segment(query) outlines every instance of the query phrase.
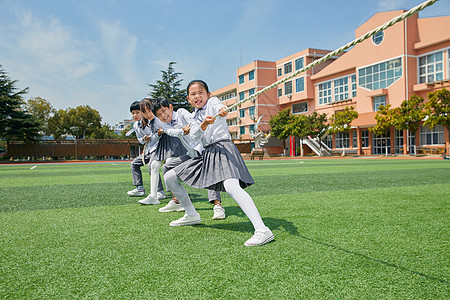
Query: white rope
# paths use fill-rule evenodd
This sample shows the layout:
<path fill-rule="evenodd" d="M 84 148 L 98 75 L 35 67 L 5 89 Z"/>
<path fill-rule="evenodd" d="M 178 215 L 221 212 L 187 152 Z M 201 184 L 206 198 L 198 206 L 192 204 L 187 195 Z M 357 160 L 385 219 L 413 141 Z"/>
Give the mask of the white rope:
<path fill-rule="evenodd" d="M 365 40 L 379 32 L 384 30 L 405 19 L 411 16 L 438 1 L 439 0 L 428 0 L 404 13 L 396 17 L 382 25 L 373 30 L 368 32 L 364 35 L 341 47 L 336 50 L 329 53 L 320 59 L 316 60 L 304 67 L 284 78 L 280 80 L 275 82 L 245 99 L 241 100 L 230 106 L 226 108 L 226 112 L 234 108 L 247 101 L 255 98 L 266 91 L 275 87 L 278 85 L 283 83 L 305 71 L 321 63 L 338 54 L 343 52 L 348 49 Z M 220 115 L 217 114 L 212 117 L 216 118 Z"/>

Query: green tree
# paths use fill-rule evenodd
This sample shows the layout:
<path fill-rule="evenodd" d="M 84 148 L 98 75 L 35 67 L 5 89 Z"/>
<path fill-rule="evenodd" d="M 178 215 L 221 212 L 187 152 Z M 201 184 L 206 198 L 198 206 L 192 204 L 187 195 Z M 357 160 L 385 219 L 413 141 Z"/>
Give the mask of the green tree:
<path fill-rule="evenodd" d="M 320 114 L 316 112 L 313 112 L 312 114 L 308 116 L 309 135 L 313 138 L 315 138 L 319 140 L 320 153 L 321 151 L 322 153 L 322 143 L 321 141 L 323 136 L 324 136 L 328 129 L 327 118 L 327 114 Z"/>
<path fill-rule="evenodd" d="M 332 133 L 344 133 L 348 134 L 351 130 L 351 122 L 357 118 L 358 118 L 359 114 L 355 111 L 353 106 L 349 106 L 351 107 L 346 107 L 344 108 L 346 109 L 337 111 L 331 116 L 330 123 L 329 132 Z M 343 147 L 343 152 L 342 154 L 344 157 L 345 153 L 345 147 Z"/>
<path fill-rule="evenodd" d="M 287 108 L 281 111 L 280 111 L 269 120 L 269 124 L 271 128 L 271 135 L 281 140 L 283 144 L 283 149 L 285 149 L 286 148 L 285 141 L 291 134 L 290 129 L 292 128 L 288 125 L 294 120 L 292 120 L 292 116 L 290 113 L 290 108 Z"/>
<path fill-rule="evenodd" d="M 68 134 L 74 136 L 78 139 L 82 139 L 89 138 L 102 127 L 101 122 L 102 118 L 97 110 L 93 109 L 87 105 L 79 106 L 75 108 L 69 108 L 65 110 L 58 110 L 49 120 L 48 128 L 50 133 L 54 136 L 55 139 L 59 138 L 63 135 Z"/>
<path fill-rule="evenodd" d="M 22 109 L 23 101 L 22 96 L 26 94 L 28 90 L 28 88 L 19 91 L 15 86 L 17 82 L 16 80 L 12 80 L 2 68 L 0 64 L 0 138 L 8 140 L 30 140 L 34 139 L 38 136 L 39 130 L 38 125 L 31 115 Z"/>
<path fill-rule="evenodd" d="M 90 138 L 95 139 L 119 139 L 119 135 L 115 132 L 114 131 L 109 124 L 102 124 L 102 126 L 91 134 Z"/>
<path fill-rule="evenodd" d="M 48 127 L 48 122 L 50 118 L 56 111 L 50 103 L 50 102 L 40 97 L 36 97 L 28 100 L 25 105 L 26 109 L 32 115 L 35 120 L 39 125 L 39 130 L 45 134 L 49 134 Z"/>
<path fill-rule="evenodd" d="M 174 66 L 177 62 L 170 62 L 167 70 L 161 70 L 162 76 L 161 80 L 159 80 L 154 84 L 148 84 L 151 88 L 149 95 L 151 98 L 162 97 L 168 99 L 173 106 L 175 111 L 180 108 L 184 108 L 190 111 L 193 110 L 187 100 L 187 94 L 185 89 L 180 89 L 182 80 L 177 78 L 183 73 L 175 72 Z"/>
<path fill-rule="evenodd" d="M 292 136 L 300 138 L 300 155 L 303 156 L 303 139 L 306 139 L 308 135 L 310 135 L 311 132 L 309 124 L 309 118 L 305 115 L 302 114 L 298 115 L 292 115 L 291 118 L 291 122 L 289 122 L 288 129 Z"/>
<path fill-rule="evenodd" d="M 428 94 L 429 101 L 425 103 L 425 114 L 427 117 L 425 121 L 424 120 L 424 125 L 430 127 L 428 128 L 433 128 L 437 125 L 441 125 L 447 127 L 447 131 L 450 132 L 450 91 L 446 89 L 442 89 Z M 448 154 L 450 154 L 450 149 L 448 149 Z"/>
<path fill-rule="evenodd" d="M 53 136 L 55 138 L 53 139 L 58 139 L 62 138 L 63 135 L 67 134 L 67 132 L 64 127 L 63 125 L 63 121 L 66 117 L 67 113 L 66 110 L 60 109 L 59 109 L 48 119 L 47 130 L 48 130 L 48 134 Z"/>
<path fill-rule="evenodd" d="M 374 127 L 368 129 L 378 135 L 385 135 L 386 155 L 388 155 L 387 146 L 388 144 L 386 131 L 387 132 L 391 126 L 395 126 L 398 122 L 398 112 L 399 112 L 398 108 L 391 108 L 391 104 L 385 105 L 387 106 L 380 105 L 377 112 L 375 116 L 377 123 Z"/>
<path fill-rule="evenodd" d="M 401 129 L 408 130 L 414 132 L 419 128 L 420 124 L 425 117 L 424 104 L 424 99 L 416 95 L 412 95 L 408 100 L 404 100 L 398 108 L 394 109 L 393 116 L 392 125 L 397 129 Z"/>
<path fill-rule="evenodd" d="M 132 125 L 128 125 L 119 135 L 119 139 L 133 139 L 131 140 L 137 139 L 136 133 L 134 132 L 127 136 L 126 134 L 134 127 Z"/>

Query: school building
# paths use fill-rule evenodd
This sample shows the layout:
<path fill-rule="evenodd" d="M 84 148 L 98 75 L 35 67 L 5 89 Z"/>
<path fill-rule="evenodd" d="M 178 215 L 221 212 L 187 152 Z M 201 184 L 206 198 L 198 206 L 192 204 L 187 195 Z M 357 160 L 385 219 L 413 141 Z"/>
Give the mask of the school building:
<path fill-rule="evenodd" d="M 445 126 L 437 126 L 432 129 L 422 126 L 415 132 L 392 128 L 383 135 L 377 135 L 368 130 L 376 124 L 375 115 L 379 105 L 390 105 L 397 108 L 406 99 L 415 94 L 427 100 L 427 94 L 443 88 L 450 89 L 450 16 L 427 18 L 421 18 L 416 14 L 358 44 L 346 52 L 312 68 L 279 86 L 260 95 L 253 100 L 245 102 L 228 114 L 227 119 L 231 134 L 236 143 L 252 142 L 250 132 L 261 131 L 269 133 L 270 129 L 269 120 L 281 110 L 289 107 L 292 114 L 326 113 L 329 119 L 333 113 L 352 105 L 359 114 L 358 118 L 352 122 L 352 131 L 348 134 L 329 134 L 322 140 L 322 147 L 330 153 L 343 151 L 360 155 L 395 154 L 416 154 L 418 150 L 428 149 L 441 153 L 449 148 L 449 132 Z M 332 50 L 313 49 L 308 48 L 276 61 L 254 61 L 236 70 L 236 82 L 212 92 L 228 106 L 251 95 L 327 54 Z M 305 140 L 300 142 L 297 138 L 292 137 L 283 142 L 273 137 L 263 148 L 268 155 L 298 155 L 301 144 L 305 153 L 317 153 L 317 142 Z M 406 11 L 399 10 L 377 13 L 355 30 L 355 38 L 359 37 Z M 263 116 L 257 129 L 256 121 Z"/>

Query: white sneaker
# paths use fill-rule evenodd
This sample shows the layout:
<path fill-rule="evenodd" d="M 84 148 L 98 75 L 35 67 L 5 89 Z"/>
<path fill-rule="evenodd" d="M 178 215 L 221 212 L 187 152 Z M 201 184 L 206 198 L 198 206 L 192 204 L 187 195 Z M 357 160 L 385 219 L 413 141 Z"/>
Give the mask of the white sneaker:
<path fill-rule="evenodd" d="M 135 189 L 132 190 L 127 192 L 127 195 L 132 196 L 144 196 L 145 194 L 145 190 L 139 190 L 135 188 Z"/>
<path fill-rule="evenodd" d="M 248 240 L 245 242 L 245 246 L 260 246 L 270 242 L 275 239 L 274 238 L 273 234 L 270 229 L 268 229 L 264 231 L 256 230 L 254 235 Z"/>
<path fill-rule="evenodd" d="M 170 200 L 168 204 L 165 206 L 159 209 L 159 212 L 169 212 L 180 211 L 184 211 L 184 209 L 181 205 L 180 203 L 176 203 L 175 201 L 171 200 Z"/>
<path fill-rule="evenodd" d="M 150 195 L 147 196 L 147 197 L 143 199 L 138 201 L 138 203 L 145 205 L 153 205 L 160 204 L 159 200 Z"/>
<path fill-rule="evenodd" d="M 166 197 L 167 196 L 163 193 L 159 192 L 157 192 L 157 197 L 155 197 L 159 200 L 165 199 Z"/>
<path fill-rule="evenodd" d="M 218 220 L 224 219 L 226 218 L 225 213 L 225 209 L 219 204 L 215 205 L 214 205 L 213 211 L 214 211 L 213 219 Z"/>
<path fill-rule="evenodd" d="M 170 226 L 180 226 L 189 225 L 193 225 L 201 223 L 201 220 L 200 215 L 194 216 L 188 216 L 186 213 L 183 217 L 170 223 Z"/>

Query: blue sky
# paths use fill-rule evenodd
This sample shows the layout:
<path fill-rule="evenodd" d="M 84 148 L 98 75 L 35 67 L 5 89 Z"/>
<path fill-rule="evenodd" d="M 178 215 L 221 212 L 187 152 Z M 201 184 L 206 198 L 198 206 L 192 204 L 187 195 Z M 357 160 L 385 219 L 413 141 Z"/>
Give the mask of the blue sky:
<path fill-rule="evenodd" d="M 46 98 L 57 110 L 86 104 L 99 111 L 105 123 L 112 125 L 130 117 L 129 104 L 146 96 L 150 90 L 148 85 L 161 78 L 160 70 L 166 70 L 170 61 L 176 61 L 175 70 L 182 73 L 183 87 L 192 79 L 204 79 L 212 91 L 235 82 L 236 68 L 256 60 L 274 61 L 307 48 L 316 48 L 333 50 L 354 39 L 354 30 L 377 12 L 400 9 L 409 9 L 423 2 L 419 0 L 359 0 L 337 1 L 320 0 L 312 1 L 286 0 L 193 0 L 189 1 L 171 0 L 0 0 L 0 63 L 12 79 L 18 80 L 17 88 L 30 87 L 26 98 L 39 97 Z M 441 0 L 419 13 L 420 17 L 450 16 L 450 0 Z"/>

